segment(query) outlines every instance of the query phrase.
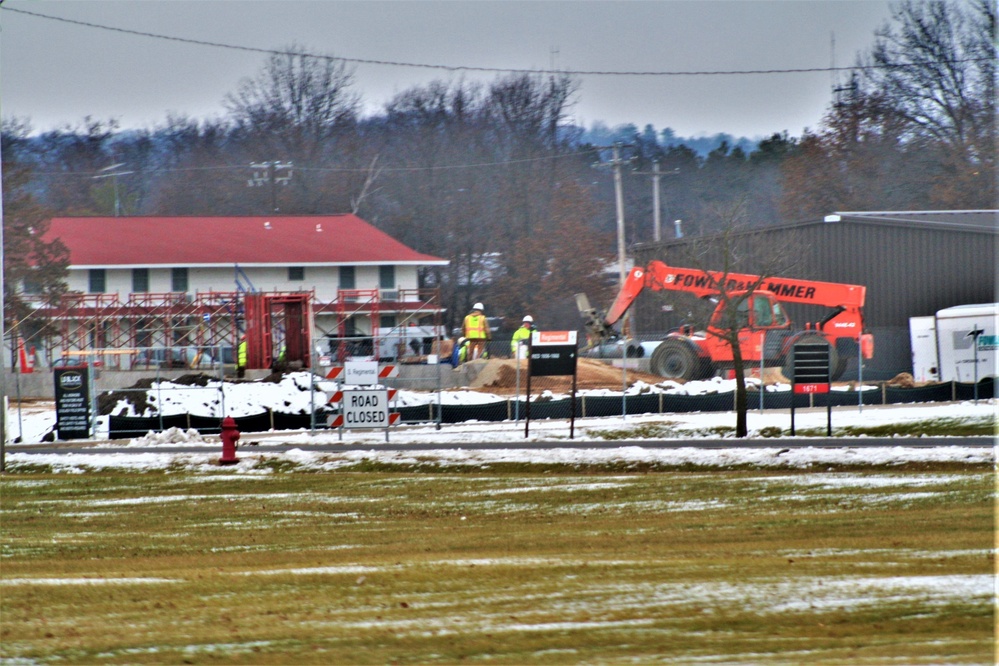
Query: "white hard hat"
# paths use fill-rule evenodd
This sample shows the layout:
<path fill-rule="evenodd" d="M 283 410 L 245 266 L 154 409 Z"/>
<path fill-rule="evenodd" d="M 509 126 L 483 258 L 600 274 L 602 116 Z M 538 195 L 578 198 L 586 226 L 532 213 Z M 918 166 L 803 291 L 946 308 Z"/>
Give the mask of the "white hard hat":
<path fill-rule="evenodd" d="M 526 315 L 523 319 L 522 321 L 525 322 L 529 323 L 533 323 L 533 317 L 529 315 Z"/>
<path fill-rule="evenodd" d="M 484 305 L 480 302 L 476 302 L 473 306 L 474 311 L 475 310 L 484 310 Z"/>

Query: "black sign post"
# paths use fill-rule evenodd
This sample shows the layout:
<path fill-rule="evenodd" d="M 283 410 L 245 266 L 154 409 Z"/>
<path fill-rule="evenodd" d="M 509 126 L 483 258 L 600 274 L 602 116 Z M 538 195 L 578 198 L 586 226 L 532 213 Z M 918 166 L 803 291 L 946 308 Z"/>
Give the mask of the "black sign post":
<path fill-rule="evenodd" d="M 577 368 L 578 346 L 575 331 L 553 331 L 549 332 L 535 331 L 532 335 L 529 356 L 527 384 L 527 401 L 525 409 L 525 438 L 529 436 L 529 431 L 531 400 L 531 376 L 544 376 L 573 375 L 570 412 L 570 439 L 574 439 L 574 419 L 576 407 Z"/>
<path fill-rule="evenodd" d="M 829 394 L 831 380 L 830 365 L 830 348 L 828 343 L 824 341 L 805 341 L 794 344 L 792 348 L 792 361 L 793 375 L 792 382 L 793 394 Z M 831 401 L 827 400 L 827 436 L 832 436 L 831 417 Z M 792 395 L 791 408 L 791 435 L 795 436 L 795 417 L 794 399 Z"/>
<path fill-rule="evenodd" d="M 978 326 L 976 322 L 975 327 L 964 337 L 972 337 L 973 341 L 974 365 L 974 404 L 978 405 L 978 338 L 986 332 Z"/>
<path fill-rule="evenodd" d="M 90 438 L 91 431 L 91 413 L 89 375 L 89 368 L 85 366 L 59 367 L 54 370 L 56 421 L 57 436 L 59 440 L 82 439 Z"/>

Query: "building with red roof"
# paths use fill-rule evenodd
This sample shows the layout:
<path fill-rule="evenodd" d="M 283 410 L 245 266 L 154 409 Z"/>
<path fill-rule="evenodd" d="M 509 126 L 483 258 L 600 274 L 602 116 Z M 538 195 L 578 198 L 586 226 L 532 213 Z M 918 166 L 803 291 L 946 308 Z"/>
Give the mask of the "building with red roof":
<path fill-rule="evenodd" d="M 353 214 L 314 216 L 213 216 L 75 217 L 53 217 L 48 236 L 61 239 L 70 252 L 69 290 L 87 293 L 110 293 L 222 291 L 236 289 L 237 266 L 257 290 L 315 290 L 318 302 L 334 301 L 339 289 L 416 289 L 419 267 L 448 264 L 447 260 L 415 251 Z"/>
<path fill-rule="evenodd" d="M 330 215 L 69 217 L 52 218 L 47 237 L 60 239 L 69 250 L 68 305 L 49 311 L 57 321 L 75 323 L 66 325 L 62 349 L 84 346 L 74 338 L 72 329 L 122 329 L 113 342 L 99 341 L 90 346 L 170 346 L 176 344 L 231 343 L 242 328 L 237 316 L 227 332 L 193 341 L 193 334 L 179 334 L 174 325 L 177 304 L 194 303 L 186 318 L 215 323 L 221 312 L 215 305 L 241 292 L 309 293 L 315 319 L 314 337 L 391 335 L 390 330 L 428 323 L 441 312 L 438 299 L 429 297 L 418 281 L 421 267 L 448 265 L 448 260 L 417 252 L 353 214 Z M 160 312 L 161 324 L 152 335 L 146 312 Z"/>

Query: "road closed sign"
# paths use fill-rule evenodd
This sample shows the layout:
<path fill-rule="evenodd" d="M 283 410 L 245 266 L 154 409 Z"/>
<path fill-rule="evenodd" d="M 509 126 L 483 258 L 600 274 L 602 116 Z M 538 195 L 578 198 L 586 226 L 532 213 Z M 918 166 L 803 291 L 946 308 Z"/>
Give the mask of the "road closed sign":
<path fill-rule="evenodd" d="M 388 389 L 371 389 L 369 390 L 349 390 L 343 392 L 342 406 L 343 428 L 375 428 L 388 427 L 390 423 Z"/>

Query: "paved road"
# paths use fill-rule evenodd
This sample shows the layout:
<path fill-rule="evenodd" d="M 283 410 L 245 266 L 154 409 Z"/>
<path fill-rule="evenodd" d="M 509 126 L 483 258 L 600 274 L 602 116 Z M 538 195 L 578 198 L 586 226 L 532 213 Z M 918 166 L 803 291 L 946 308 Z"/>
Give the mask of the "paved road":
<path fill-rule="evenodd" d="M 998 445 L 994 437 L 980 437 L 859 438 L 755 439 L 680 439 L 658 440 L 563 440 L 556 442 L 473 442 L 458 444 L 451 442 L 444 444 L 421 443 L 307 444 L 269 443 L 265 441 L 250 445 L 242 444 L 238 450 L 244 453 L 275 453 L 295 449 L 312 452 L 386 451 L 473 450 L 511 450 L 522 449 L 541 450 L 574 449 L 593 450 L 632 447 L 661 450 L 688 448 L 706 449 L 815 448 L 845 449 L 850 448 L 893 447 L 921 448 L 953 447 L 991 448 Z M 7 453 L 29 453 L 42 454 L 65 453 L 135 454 L 158 453 L 204 453 L 221 452 L 221 448 L 203 445 L 119 446 L 106 443 L 76 443 L 72 444 L 55 444 L 11 445 L 6 448 Z"/>

